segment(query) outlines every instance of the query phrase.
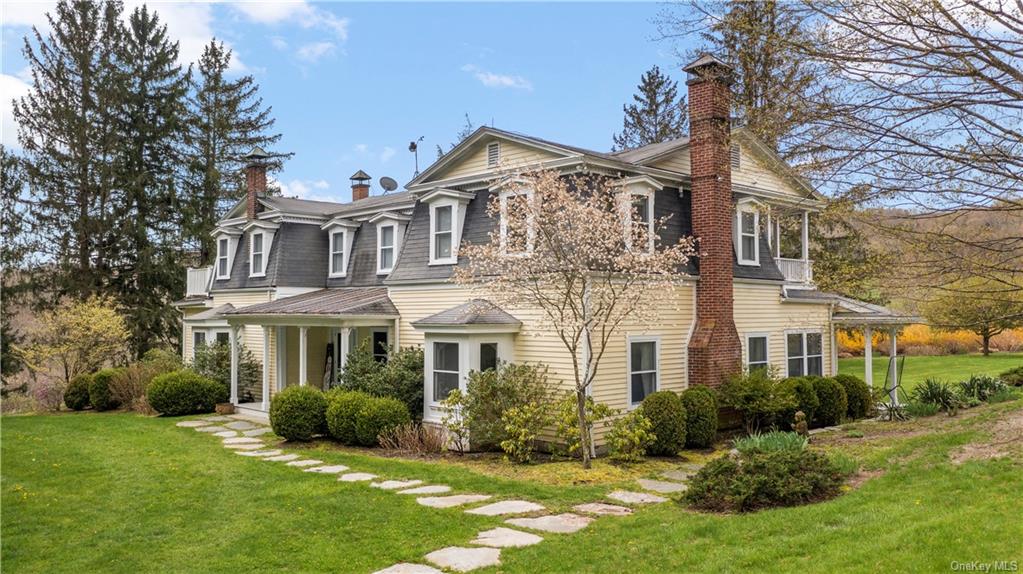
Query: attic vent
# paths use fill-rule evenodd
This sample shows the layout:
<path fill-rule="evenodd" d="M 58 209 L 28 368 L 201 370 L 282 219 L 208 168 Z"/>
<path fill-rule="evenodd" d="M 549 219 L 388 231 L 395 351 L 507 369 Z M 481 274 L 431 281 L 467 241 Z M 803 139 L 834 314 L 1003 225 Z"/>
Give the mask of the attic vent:
<path fill-rule="evenodd" d="M 740 159 L 741 157 L 741 152 L 739 144 L 733 144 L 730 148 L 730 160 L 731 168 L 738 171 L 741 167 Z"/>
<path fill-rule="evenodd" d="M 487 161 L 488 167 L 494 167 L 498 166 L 500 159 L 500 142 L 493 142 L 487 145 Z"/>

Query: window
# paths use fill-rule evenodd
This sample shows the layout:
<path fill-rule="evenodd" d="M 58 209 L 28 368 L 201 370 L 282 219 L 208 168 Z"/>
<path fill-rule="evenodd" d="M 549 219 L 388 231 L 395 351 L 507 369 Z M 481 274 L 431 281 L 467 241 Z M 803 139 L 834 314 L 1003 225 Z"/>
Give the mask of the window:
<path fill-rule="evenodd" d="M 229 239 L 225 237 L 218 239 L 217 262 L 217 279 L 225 279 L 229 277 Z"/>
<path fill-rule="evenodd" d="M 787 333 L 787 376 L 791 377 L 811 375 L 822 376 L 823 372 L 822 333 L 817 332 L 808 332 L 804 333 Z"/>
<path fill-rule="evenodd" d="M 653 194 L 631 194 L 630 199 L 630 224 L 627 236 L 627 245 L 631 250 L 635 244 L 640 247 L 645 243 L 647 251 L 652 251 L 654 238 L 653 219 Z"/>
<path fill-rule="evenodd" d="M 629 362 L 630 405 L 640 404 L 646 396 L 656 391 L 658 386 L 658 350 L 659 342 L 655 339 L 630 339 Z"/>
<path fill-rule="evenodd" d="M 529 203 L 532 197 L 532 192 L 528 189 L 504 193 L 500 196 L 501 208 L 501 221 L 500 228 L 502 248 L 505 254 L 516 255 L 521 255 L 532 251 L 534 232 L 532 225 L 532 215 L 529 211 Z"/>
<path fill-rule="evenodd" d="M 751 207 L 741 207 L 738 211 L 738 229 L 737 254 L 739 263 L 746 265 L 759 265 L 759 243 L 758 239 L 759 217 L 759 213 Z"/>
<path fill-rule="evenodd" d="M 432 253 L 434 262 L 444 262 L 453 263 L 453 217 L 454 207 L 451 205 L 442 205 L 434 208 L 432 222 L 432 242 L 433 246 Z"/>
<path fill-rule="evenodd" d="M 206 345 L 206 331 L 193 331 L 193 346 L 195 350 L 202 346 Z"/>
<path fill-rule="evenodd" d="M 386 273 L 391 271 L 393 267 L 395 250 L 395 226 L 392 225 L 378 227 L 378 273 Z"/>
<path fill-rule="evenodd" d="M 229 332 L 225 331 L 219 331 L 215 333 L 215 339 L 217 343 L 221 343 L 227 345 L 230 341 L 230 336 Z"/>
<path fill-rule="evenodd" d="M 495 167 L 499 165 L 500 161 L 500 142 L 493 142 L 487 145 L 487 163 L 488 167 Z"/>
<path fill-rule="evenodd" d="M 330 252 L 331 254 L 329 276 L 339 277 L 343 277 L 346 272 L 345 250 L 346 240 L 346 231 L 335 231 L 330 233 Z"/>
<path fill-rule="evenodd" d="M 731 169 L 737 170 L 741 170 L 741 149 L 738 144 L 730 145 L 730 161 Z"/>
<path fill-rule="evenodd" d="M 260 276 L 265 274 L 264 259 L 264 233 L 252 233 L 250 236 L 251 243 L 250 250 L 250 276 Z"/>
<path fill-rule="evenodd" d="M 496 370 L 498 363 L 498 343 L 480 343 L 479 366 L 479 371 Z"/>
<path fill-rule="evenodd" d="M 749 373 L 759 369 L 767 369 L 768 365 L 768 339 L 767 335 L 751 335 L 747 337 L 747 366 Z"/>
<path fill-rule="evenodd" d="M 459 388 L 459 343 L 443 342 L 433 342 L 433 402 L 440 402 L 447 398 L 451 391 Z"/>
<path fill-rule="evenodd" d="M 373 355 L 376 360 L 381 363 L 387 363 L 389 348 L 388 335 L 388 331 L 372 331 L 372 345 Z"/>

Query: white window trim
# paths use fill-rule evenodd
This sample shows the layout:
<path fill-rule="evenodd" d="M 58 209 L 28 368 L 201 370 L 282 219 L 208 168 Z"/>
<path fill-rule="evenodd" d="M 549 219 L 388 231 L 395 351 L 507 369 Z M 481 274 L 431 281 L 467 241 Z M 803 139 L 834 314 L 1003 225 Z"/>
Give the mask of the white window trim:
<path fill-rule="evenodd" d="M 751 201 L 747 201 L 737 205 L 735 219 L 735 246 L 737 262 L 741 265 L 754 266 L 760 266 L 759 237 L 759 211 L 756 207 L 755 203 Z M 744 257 L 742 246 L 742 239 L 748 235 L 743 233 L 742 226 L 742 219 L 744 213 L 752 214 L 754 225 L 753 240 L 754 252 L 752 260 Z"/>
<path fill-rule="evenodd" d="M 642 189 L 637 189 L 638 185 L 625 188 L 620 198 L 623 214 L 623 228 L 624 240 L 626 248 L 631 251 L 633 248 L 632 243 L 633 237 L 632 226 L 636 223 L 632 217 L 632 202 L 634 197 L 645 197 L 647 201 L 647 231 L 648 239 L 647 252 L 652 253 L 654 249 L 654 206 L 656 194 L 655 190 L 650 188 Z"/>
<path fill-rule="evenodd" d="M 808 376 L 808 359 L 811 357 L 821 357 L 821 377 L 825 372 L 825 364 L 824 362 L 825 350 L 823 330 L 819 329 L 804 329 L 800 330 L 788 330 L 784 332 L 785 338 L 784 342 L 785 356 L 785 376 L 790 378 L 789 367 L 789 359 L 794 357 L 789 357 L 788 344 L 788 335 L 798 334 L 802 335 L 802 341 L 803 353 L 801 357 L 803 365 L 803 376 Z M 807 350 L 806 337 L 809 334 L 817 334 L 821 336 L 821 351 L 820 355 L 810 355 Z"/>
<path fill-rule="evenodd" d="M 446 373 L 450 373 L 454 371 L 441 370 L 436 368 L 436 358 L 434 350 L 436 343 L 449 344 L 455 344 L 458 350 L 457 354 L 458 358 L 458 389 L 465 393 L 466 387 L 466 379 L 467 369 L 464 345 L 465 341 L 461 339 L 447 338 L 431 338 L 429 342 L 427 351 L 430 355 L 429 376 L 425 383 L 429 385 L 430 401 L 430 406 L 435 407 L 442 407 L 443 399 L 437 400 L 435 393 L 435 373 L 438 371 Z"/>
<path fill-rule="evenodd" d="M 392 271 L 397 258 L 398 230 L 398 223 L 379 223 L 377 226 L 377 231 L 376 235 L 377 239 L 377 274 L 387 274 Z M 382 229 L 391 227 L 392 233 L 391 245 L 387 246 L 391 251 L 391 265 L 388 267 L 382 267 L 382 250 L 386 247 L 382 245 Z"/>
<path fill-rule="evenodd" d="M 218 280 L 230 278 L 231 268 L 231 238 L 227 236 L 220 236 L 216 238 L 217 244 L 217 254 L 215 274 Z M 226 260 L 226 266 L 225 264 L 226 273 L 222 275 L 220 273 L 220 262 L 222 259 Z M 225 246 L 226 253 L 221 252 L 221 248 L 222 242 Z"/>
<path fill-rule="evenodd" d="M 751 350 L 750 339 L 757 338 L 765 338 L 765 349 L 766 361 L 765 366 L 769 368 L 771 363 L 770 360 L 770 350 L 771 346 L 770 341 L 770 333 L 764 332 L 753 332 L 745 334 L 745 366 L 746 372 L 749 372 L 751 364 L 750 359 L 750 352 Z"/>
<path fill-rule="evenodd" d="M 430 252 L 429 265 L 449 265 L 457 263 L 458 255 L 458 245 L 459 209 L 458 202 L 453 200 L 441 200 L 430 204 Z M 436 258 L 436 238 L 438 233 L 449 233 L 451 237 L 451 245 L 450 256 L 445 258 Z M 451 210 L 451 226 L 449 231 L 438 232 L 436 228 L 436 210 L 449 206 Z"/>
<path fill-rule="evenodd" d="M 261 230 L 249 232 L 249 260 L 250 272 L 249 277 L 265 277 L 267 262 L 267 248 L 266 241 L 267 235 L 265 231 Z M 256 245 L 255 236 L 259 236 L 261 263 L 259 270 L 254 269 L 254 259 L 256 254 L 255 249 Z"/>
<path fill-rule="evenodd" d="M 335 229 L 329 229 L 329 253 L 328 255 L 329 277 L 334 278 L 342 278 L 346 276 L 348 263 L 348 239 L 350 231 L 345 228 Z M 340 251 L 342 258 L 342 268 L 338 270 L 334 268 L 334 256 L 337 251 L 335 239 L 336 234 L 341 234 L 341 246 Z"/>
<path fill-rule="evenodd" d="M 534 216 L 532 210 L 532 203 L 535 199 L 534 190 L 529 188 L 517 188 L 517 189 L 501 191 L 499 195 L 500 209 L 500 247 L 502 255 L 517 257 L 527 256 L 534 251 L 536 234 Z M 526 250 L 519 252 L 507 252 L 507 230 L 508 232 L 507 206 L 509 197 L 525 195 L 530 206 L 530 210 L 527 214 L 526 229 L 527 234 L 526 241 Z"/>
<path fill-rule="evenodd" d="M 641 402 L 634 402 L 632 394 L 632 377 L 633 373 L 631 348 L 633 343 L 655 342 L 655 387 L 653 392 L 659 391 L 661 387 L 662 372 L 661 369 L 661 337 L 658 335 L 645 336 L 628 336 L 626 346 L 627 364 L 626 381 L 628 397 L 628 410 L 634 409 L 642 404 Z"/>

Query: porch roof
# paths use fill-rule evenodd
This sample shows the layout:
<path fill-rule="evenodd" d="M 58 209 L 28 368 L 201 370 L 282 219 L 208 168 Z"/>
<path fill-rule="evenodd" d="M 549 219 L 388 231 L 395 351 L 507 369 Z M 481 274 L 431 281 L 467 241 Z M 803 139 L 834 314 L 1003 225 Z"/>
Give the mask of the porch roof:
<path fill-rule="evenodd" d="M 187 322 L 204 321 L 220 319 L 224 319 L 224 315 L 229 312 L 234 310 L 234 306 L 229 303 L 214 308 L 208 309 L 199 313 L 186 317 L 183 320 Z"/>
<path fill-rule="evenodd" d="M 822 302 L 834 304 L 833 323 L 853 326 L 858 325 L 906 325 L 924 323 L 923 319 L 917 316 L 901 313 L 887 307 L 858 300 L 832 293 L 823 292 L 811 289 L 788 289 L 785 296 L 785 300 Z"/>
<path fill-rule="evenodd" d="M 230 317 L 259 316 L 358 316 L 362 317 L 369 316 L 395 317 L 400 314 L 389 298 L 385 287 L 369 287 L 367 288 L 328 288 L 279 299 L 271 302 L 248 306 L 230 311 L 225 314 Z"/>
<path fill-rule="evenodd" d="M 521 321 L 494 304 L 484 299 L 474 299 L 462 304 L 445 310 L 413 322 L 412 325 L 417 328 L 424 327 L 440 326 L 447 327 L 477 325 L 497 325 L 517 327 L 521 325 Z"/>

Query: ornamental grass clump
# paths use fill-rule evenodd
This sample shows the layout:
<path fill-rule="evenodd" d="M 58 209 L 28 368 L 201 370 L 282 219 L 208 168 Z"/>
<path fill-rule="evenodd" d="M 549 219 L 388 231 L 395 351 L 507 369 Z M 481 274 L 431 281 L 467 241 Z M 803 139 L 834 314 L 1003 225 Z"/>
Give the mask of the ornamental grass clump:
<path fill-rule="evenodd" d="M 771 431 L 764 433 L 754 433 L 747 437 L 738 438 L 733 441 L 733 447 L 741 453 L 788 451 L 800 451 L 805 450 L 809 442 L 807 438 L 795 432 Z"/>

